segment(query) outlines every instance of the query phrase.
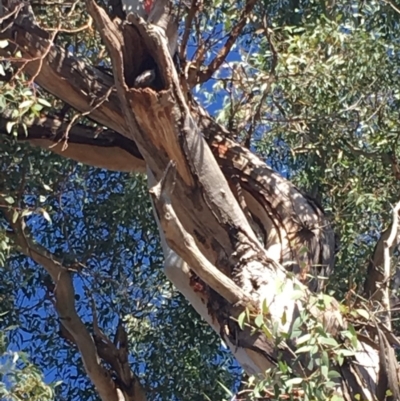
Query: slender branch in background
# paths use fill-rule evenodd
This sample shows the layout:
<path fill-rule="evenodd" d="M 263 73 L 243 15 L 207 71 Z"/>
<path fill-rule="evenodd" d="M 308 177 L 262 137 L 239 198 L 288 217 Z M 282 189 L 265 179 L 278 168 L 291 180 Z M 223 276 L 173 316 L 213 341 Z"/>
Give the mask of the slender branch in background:
<path fill-rule="evenodd" d="M 232 29 L 224 46 L 220 50 L 216 57 L 212 60 L 208 66 L 205 71 L 199 72 L 198 83 L 202 83 L 208 81 L 212 76 L 217 69 L 222 65 L 226 58 L 245 26 L 248 18 L 253 10 L 257 0 L 247 0 L 246 4 L 238 23 Z"/>
<path fill-rule="evenodd" d="M 397 245 L 398 241 L 398 230 L 399 220 L 400 202 L 398 202 L 393 210 L 393 220 L 392 225 L 388 239 L 384 243 L 384 260 L 383 273 L 384 279 L 382 283 L 382 301 L 381 299 L 382 306 L 385 312 L 382 317 L 382 321 L 388 329 L 391 329 L 391 323 L 390 300 L 390 289 L 391 267 L 391 255 L 393 252 L 393 248 Z"/>
<path fill-rule="evenodd" d="M 186 59 L 186 50 L 188 41 L 190 36 L 192 23 L 194 18 L 196 14 L 201 8 L 202 4 L 202 0 L 192 0 L 191 5 L 185 20 L 185 26 L 180 47 L 180 53 L 179 55 L 182 60 Z"/>
<path fill-rule="evenodd" d="M 388 0 L 381 0 L 388 5 L 394 10 L 398 13 L 400 14 L 400 9 L 394 5 L 392 1 Z"/>
<path fill-rule="evenodd" d="M 66 267 L 42 246 L 34 242 L 30 237 L 22 215 L 11 207 L 2 209 L 4 215 L 13 231 L 9 236 L 22 253 L 29 257 L 44 268 L 52 278 L 54 285 L 55 307 L 63 327 L 68 331 L 78 348 L 88 376 L 94 385 L 102 401 L 145 401 L 146 397 L 138 379 L 131 373 L 129 382 L 123 381 L 118 372 L 114 372 L 125 387 L 123 392 L 112 378 L 112 373 L 101 364 L 96 345 L 92 336 L 76 312 L 75 303 L 75 293 L 70 270 Z M 126 388 L 130 389 L 131 396 L 126 396 Z M 3 196 L 0 196 L 0 200 L 6 202 Z"/>
<path fill-rule="evenodd" d="M 398 229 L 399 221 L 400 202 L 393 208 L 393 219 L 392 223 L 381 235 L 375 247 L 373 254 L 369 263 L 367 275 L 364 285 L 364 289 L 365 297 L 369 299 L 375 306 L 375 311 L 379 312 L 384 311 L 381 319 L 385 326 L 389 329 L 391 328 L 390 293 L 391 265 L 391 259 L 393 252 L 399 241 Z"/>
<path fill-rule="evenodd" d="M 267 97 L 271 91 L 271 86 L 275 79 L 276 75 L 275 73 L 278 60 L 278 54 L 275 46 L 272 40 L 270 28 L 268 26 L 268 22 L 267 15 L 264 15 L 262 21 L 262 28 L 269 45 L 272 54 L 271 67 L 269 75 L 267 81 L 267 86 L 263 92 L 256 109 L 255 113 L 253 114 L 251 124 L 246 137 L 244 145 L 248 148 L 250 147 L 251 139 L 255 130 L 256 124 L 260 122 L 261 118 L 261 110 L 264 103 Z"/>

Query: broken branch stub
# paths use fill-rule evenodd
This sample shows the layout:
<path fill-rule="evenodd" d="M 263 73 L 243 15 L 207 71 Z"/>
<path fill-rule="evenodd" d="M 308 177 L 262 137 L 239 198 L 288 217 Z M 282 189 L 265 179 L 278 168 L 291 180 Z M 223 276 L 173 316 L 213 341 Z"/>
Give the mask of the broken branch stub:
<path fill-rule="evenodd" d="M 212 264 L 229 274 L 239 265 L 243 255 L 249 258 L 249 252 L 256 258 L 265 251 L 257 239 L 228 185 L 216 161 L 195 122 L 180 88 L 178 79 L 165 39 L 158 29 L 154 29 L 139 19 L 133 19 L 134 27 L 138 29 L 144 43 L 152 49 L 151 54 L 157 63 L 157 70 L 163 77 L 162 81 L 168 85 L 163 91 L 155 92 L 149 88 L 141 89 L 129 89 L 124 80 L 122 44 L 118 40 L 122 36 L 112 32 L 117 29 L 102 10 L 93 3 L 88 1 L 88 8 L 108 48 L 113 62 L 116 87 L 123 113 L 130 128 L 129 136 L 136 142 L 140 151 L 157 180 L 160 179 L 171 159 L 176 163 L 177 174 L 175 191 L 170 198 L 180 223 L 193 237 L 200 250 Z"/>

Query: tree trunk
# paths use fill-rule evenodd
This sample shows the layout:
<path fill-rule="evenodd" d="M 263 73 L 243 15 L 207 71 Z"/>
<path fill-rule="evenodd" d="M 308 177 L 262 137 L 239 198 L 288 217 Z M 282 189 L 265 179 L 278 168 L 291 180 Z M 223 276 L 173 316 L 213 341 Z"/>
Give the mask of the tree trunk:
<path fill-rule="evenodd" d="M 337 302 L 328 296 L 318 295 L 324 286 L 324 278 L 333 270 L 335 241 L 332 229 L 319 205 L 274 171 L 255 155 L 231 140 L 227 131 L 217 123 L 192 99 L 183 75 L 178 75 L 171 58 L 166 41 L 160 30 L 130 15 L 130 25 L 113 21 L 92 0 L 87 0 L 87 7 L 109 51 L 112 61 L 114 79 L 68 55 L 51 43 L 48 37 L 27 18 L 22 18 L 24 10 L 0 36 L 12 40 L 27 62 L 23 68 L 40 86 L 96 122 L 110 129 L 97 138 L 95 130 L 76 127 L 63 137 L 64 149 L 55 148 L 51 150 L 85 163 L 117 170 L 142 171 L 147 166 L 149 185 L 164 250 L 166 275 L 227 344 L 248 374 L 258 374 L 270 369 L 274 375 L 282 362 L 291 368 L 290 376 L 308 381 L 312 374 L 322 370 L 321 365 L 309 362 L 327 355 L 331 361 L 330 371 L 338 372 L 333 381 L 331 392 L 351 401 L 357 393 L 364 400 L 385 399 L 387 388 L 394 395 L 386 399 L 399 399 L 397 372 L 390 333 L 368 322 L 379 341 L 370 341 L 360 315 L 355 322 L 361 326 L 357 344 L 348 345 L 348 318 L 342 315 Z M 52 144 L 61 137 L 45 124 L 55 124 L 56 119 L 49 117 L 42 121 L 29 122 L 32 143 L 41 146 Z M 157 75 L 150 87 L 135 89 L 135 80 L 143 71 L 144 60 L 149 58 L 155 62 Z M 295 353 L 311 332 L 313 338 L 321 328 L 325 334 L 326 342 L 317 341 L 315 352 Z M 6 57 L 11 45 L 0 53 Z M 323 373 L 321 377 L 327 382 L 328 377 Z"/>

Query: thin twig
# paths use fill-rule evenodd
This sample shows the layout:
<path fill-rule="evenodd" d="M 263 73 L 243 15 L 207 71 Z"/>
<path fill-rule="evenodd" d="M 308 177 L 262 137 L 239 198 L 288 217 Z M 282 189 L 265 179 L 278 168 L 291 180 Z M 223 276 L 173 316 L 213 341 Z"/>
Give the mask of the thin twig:
<path fill-rule="evenodd" d="M 398 13 L 400 14 L 400 9 L 395 6 L 390 0 L 383 0 L 383 2 L 390 6 L 390 7 Z"/>
<path fill-rule="evenodd" d="M 382 321 L 386 327 L 390 330 L 391 326 L 390 299 L 390 288 L 389 288 L 391 273 L 391 258 L 390 251 L 394 245 L 397 240 L 399 219 L 400 203 L 399 201 L 393 209 L 393 218 L 392 225 L 389 237 L 384 243 L 384 262 L 383 271 L 384 279 L 382 283 L 382 305 L 386 311 L 386 314 L 382 317 Z"/>
<path fill-rule="evenodd" d="M 216 57 L 212 60 L 206 70 L 199 73 L 199 83 L 203 83 L 210 79 L 216 70 L 222 65 L 226 58 L 246 24 L 247 20 L 251 13 L 257 1 L 258 0 L 247 0 L 245 7 L 240 17 L 239 21 L 232 29 L 224 46 L 220 50 Z"/>
<path fill-rule="evenodd" d="M 191 26 L 194 18 L 202 3 L 202 0 L 192 0 L 191 2 L 191 6 L 188 12 L 187 16 L 185 20 L 185 26 L 180 47 L 180 53 L 179 55 L 181 59 L 185 59 L 186 57 L 186 49 L 188 41 L 190 36 L 191 30 Z"/>
<path fill-rule="evenodd" d="M 63 145 L 61 150 L 64 151 L 67 149 L 68 145 L 69 132 L 75 124 L 75 123 L 79 118 L 87 116 L 100 106 L 106 101 L 107 101 L 110 95 L 114 89 L 114 85 L 107 90 L 107 92 L 90 108 L 91 109 L 81 113 L 75 113 L 71 120 L 68 124 L 62 137 L 57 142 L 50 146 L 49 145 L 49 149 L 55 147 L 62 141 L 64 141 Z"/>
<path fill-rule="evenodd" d="M 275 46 L 272 40 L 270 30 L 268 26 L 268 20 L 266 15 L 263 16 L 262 24 L 263 30 L 269 44 L 272 56 L 271 67 L 269 75 L 267 80 L 267 84 L 265 89 L 262 94 L 258 104 L 255 112 L 253 115 L 250 127 L 248 131 L 246 139 L 244 145 L 248 148 L 250 147 L 251 139 L 255 130 L 256 124 L 260 121 L 261 117 L 261 113 L 262 107 L 267 97 L 270 93 L 272 84 L 275 79 L 276 73 L 275 73 L 278 60 L 278 54 Z"/>
<path fill-rule="evenodd" d="M 79 27 L 74 29 L 50 28 L 45 28 L 47 27 L 41 28 L 49 32 L 57 31 L 55 32 L 57 33 L 67 33 L 69 34 L 81 32 L 86 30 L 90 28 L 92 28 L 93 23 L 93 19 L 89 16 L 88 21 L 83 25 Z"/>

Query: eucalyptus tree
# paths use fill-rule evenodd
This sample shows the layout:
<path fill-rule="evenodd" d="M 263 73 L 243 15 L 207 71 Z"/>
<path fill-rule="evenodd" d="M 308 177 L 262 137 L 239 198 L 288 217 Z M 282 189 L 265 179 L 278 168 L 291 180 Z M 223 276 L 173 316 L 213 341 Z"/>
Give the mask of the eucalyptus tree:
<path fill-rule="evenodd" d="M 157 246 L 139 177 L 131 189 L 120 173 L 146 173 L 155 220 L 158 224 L 166 277 L 222 339 L 250 378 L 252 396 L 268 399 L 400 399 L 398 368 L 393 347 L 398 345 L 391 319 L 397 289 L 392 258 L 397 246 L 398 206 L 398 146 L 397 114 L 399 94 L 397 82 L 399 9 L 388 0 L 364 3 L 341 1 L 239 2 L 199 1 L 170 3 L 160 0 L 164 14 L 157 17 L 125 12 L 129 7 L 115 0 L 98 4 L 92 1 L 56 4 L 3 1 L 1 44 L 3 87 L 1 100 L 3 134 L 11 133 L 20 141 L 10 147 L 4 136 L 4 174 L 12 173 L 2 186 L 3 250 L 13 256 L 4 263 L 21 268 L 18 251 L 44 268 L 43 286 L 57 313 L 61 335 L 77 347 L 89 379 L 102 400 L 141 400 L 162 396 L 159 375 L 143 380 L 137 358 L 146 343 L 157 353 L 156 334 L 144 339 L 138 325 L 168 327 L 170 315 L 156 315 L 162 305 L 178 314 L 174 322 L 191 321 L 204 328 L 181 301 L 174 301 L 172 289 L 152 269 Z M 133 269 L 135 280 L 152 282 L 144 295 L 142 285 L 115 286 L 124 279 L 117 264 Z M 34 157 L 44 170 L 34 175 L 24 141 L 52 151 L 52 156 L 37 150 Z M 55 158 L 54 153 L 84 164 L 116 172 L 100 180 L 93 170 Z M 121 316 L 112 342 L 98 322 L 112 322 L 112 314 Z M 171 54 L 171 27 L 179 28 L 180 45 L 177 55 Z M 198 359 L 198 370 L 214 365 L 209 347 L 205 359 Z M 78 215 L 85 223 L 66 224 L 65 215 Z M 87 288 L 81 304 L 74 286 Z M 175 397 L 191 397 L 177 388 Z M 133 244 L 121 239 L 122 235 L 134 237 Z M 198 338 L 214 338 L 207 331 Z M 98 186 L 107 187 L 106 199 Z M 328 281 L 332 273 L 341 280 Z M 186 359 L 184 367 L 197 365 Z M 239 398 L 250 392 L 241 388 Z M 29 279 L 22 287 L 29 292 Z"/>

